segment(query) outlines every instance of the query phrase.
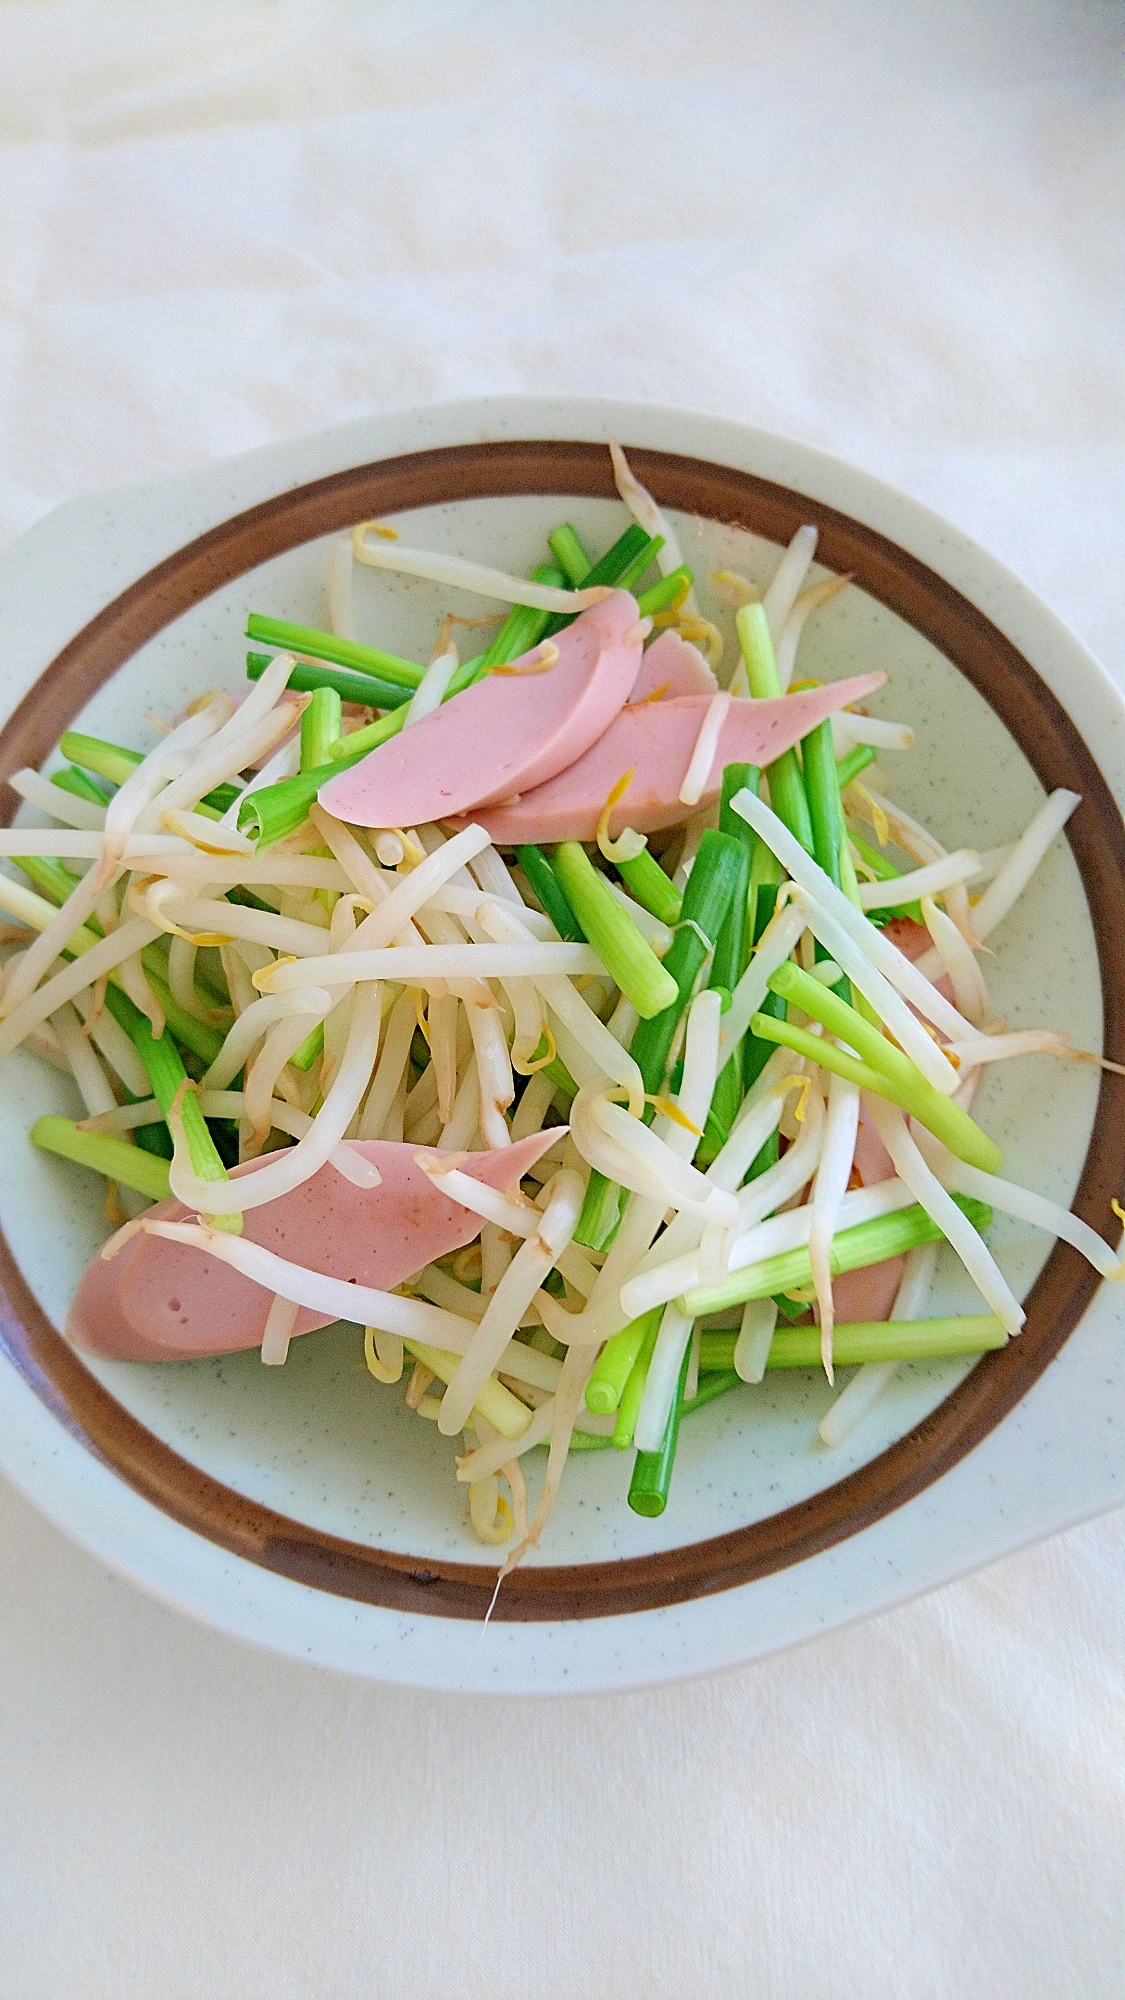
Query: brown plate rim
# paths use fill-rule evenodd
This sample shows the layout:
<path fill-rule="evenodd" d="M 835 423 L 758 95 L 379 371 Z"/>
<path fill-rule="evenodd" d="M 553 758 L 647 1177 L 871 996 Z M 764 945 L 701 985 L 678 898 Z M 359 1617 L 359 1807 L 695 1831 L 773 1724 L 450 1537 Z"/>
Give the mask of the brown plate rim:
<path fill-rule="evenodd" d="M 1125 829 L 1112 795 L 1080 733 L 1027 659 L 966 597 L 893 541 L 838 509 L 758 475 L 687 455 L 628 447 L 631 461 L 663 506 L 736 525 L 783 544 L 805 520 L 819 527 L 818 558 L 912 624 L 965 674 L 1009 730 L 1046 789 L 1063 785 L 1083 795 L 1066 833 L 1084 884 L 1099 953 L 1105 1052 L 1120 1061 L 1125 1050 Z M 0 732 L 0 780 L 25 763 L 39 765 L 77 712 L 137 649 L 192 606 L 265 560 L 364 518 L 473 498 L 543 493 L 613 498 L 615 491 L 605 444 L 576 440 L 512 440 L 431 449 L 348 468 L 249 508 L 194 539 L 128 587 L 61 649 Z M 493 1618 L 522 1622 L 611 1616 L 665 1606 L 744 1584 L 806 1559 L 855 1534 L 916 1496 L 985 1438 L 1031 1388 L 1070 1335 L 1098 1285 L 1097 1276 L 1076 1251 L 1058 1244 L 1025 1300 L 1028 1321 L 1021 1338 L 981 1361 L 921 1424 L 856 1471 L 817 1494 L 744 1528 L 644 1557 L 519 1569 L 500 1592 Z M 215 1544 L 288 1578 L 348 1598 L 406 1613 L 480 1619 L 493 1593 L 494 1568 L 379 1549 L 322 1532 L 246 1498 L 165 1446 L 107 1392 L 48 1320 L 0 1236 L 0 1347 L 73 1436 L 155 1506 Z M 1096 1229 L 1108 1217 L 1125 1123 L 1125 1079 L 1103 1072 L 1095 1122 L 1073 1209 Z M 9 822 L 19 801 L 5 783 L 0 823 Z"/>

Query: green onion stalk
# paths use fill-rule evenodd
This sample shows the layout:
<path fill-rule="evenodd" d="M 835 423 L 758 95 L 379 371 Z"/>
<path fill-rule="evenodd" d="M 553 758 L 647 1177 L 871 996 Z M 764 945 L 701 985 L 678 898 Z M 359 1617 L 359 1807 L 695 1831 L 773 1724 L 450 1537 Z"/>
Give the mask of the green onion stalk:
<path fill-rule="evenodd" d="M 684 893 L 680 923 L 662 963 L 662 970 L 675 984 L 675 999 L 659 1012 L 638 1022 L 630 1049 L 640 1069 L 646 1094 L 655 1094 L 662 1088 L 677 1028 L 719 932 L 730 901 L 742 877 L 743 847 L 739 840 L 712 829 L 705 831 Z M 607 1248 L 619 1221 L 620 1189 L 596 1170 L 592 1170 L 575 1240 L 597 1249 Z"/>
<path fill-rule="evenodd" d="M 516 848 L 516 858 L 532 890 L 563 941 L 582 943 L 586 941 L 584 933 L 547 857 L 537 845 L 527 844 Z"/>
<path fill-rule="evenodd" d="M 280 650 L 309 655 L 313 658 L 389 683 L 405 692 L 407 699 L 423 678 L 425 669 L 415 662 L 362 643 L 281 620 L 252 613 L 247 619 L 246 636 Z"/>
<path fill-rule="evenodd" d="M 675 1459 L 687 1377 L 691 1358 L 691 1341 L 685 1347 L 675 1391 L 661 1444 L 657 1452 L 636 1452 L 627 1502 L 633 1511 L 645 1517 L 656 1517 L 663 1513 L 666 1506 Z"/>
<path fill-rule="evenodd" d="M 923 1243 L 942 1240 L 943 1231 L 917 1203 L 886 1216 L 875 1218 L 835 1233 L 829 1258 L 833 1277 L 899 1256 Z M 693 1286 L 678 1303 L 686 1314 L 698 1319 L 753 1299 L 770 1297 L 809 1287 L 812 1277 L 808 1245 L 780 1253 L 728 1275 L 719 1286 Z M 974 1198 L 957 1196 L 953 1199 L 979 1232 L 991 1222 L 991 1208 Z M 817 1336 L 819 1357 L 819 1329 L 813 1329 Z"/>
<path fill-rule="evenodd" d="M 77 766 L 73 764 L 51 774 L 50 782 L 62 790 L 74 796 L 104 808 L 112 795 L 110 788 L 101 786 Z"/>
<path fill-rule="evenodd" d="M 670 927 L 678 923 L 682 912 L 682 896 L 659 863 L 647 848 L 630 860 L 616 860 L 613 864 L 633 898 L 652 915 Z"/>
<path fill-rule="evenodd" d="M 143 760 L 143 754 L 79 732 L 66 732 L 60 740 L 60 751 L 74 765 L 103 778 L 116 787 L 124 783 Z M 225 782 L 206 795 L 194 809 L 206 816 L 220 817 L 240 794 L 240 787 Z M 104 805 L 107 801 L 103 795 L 98 802 Z"/>
<path fill-rule="evenodd" d="M 1006 1346 L 1008 1335 L 995 1315 L 975 1315 L 911 1321 L 865 1322 L 837 1325 L 833 1339 L 833 1356 L 836 1367 L 977 1354 Z M 768 1370 L 821 1367 L 820 1328 L 811 1325 L 776 1329 L 766 1364 Z M 700 1373 L 732 1367 L 737 1332 L 702 1332 L 700 1354 Z"/>
<path fill-rule="evenodd" d="M 677 980 L 660 961 L 630 916 L 615 899 L 605 877 L 594 867 L 582 846 L 576 842 L 561 842 L 554 849 L 553 870 L 564 895 L 587 940 L 600 957 L 620 991 L 630 1000 L 645 1021 L 672 1007 L 678 999 Z"/>
<path fill-rule="evenodd" d="M 761 603 L 743 606 L 737 615 L 737 629 L 751 696 L 761 699 L 775 699 L 783 694 L 767 617 Z M 768 767 L 771 808 L 810 855 L 814 854 L 814 834 L 805 784 L 796 750 L 789 749 Z"/>
<path fill-rule="evenodd" d="M 157 1103 L 167 1123 L 178 1098 L 184 1136 L 192 1169 L 198 1178 L 211 1182 L 226 1181 L 229 1177 L 201 1110 L 198 1095 L 190 1089 L 188 1075 L 170 1034 L 154 1037 L 150 1022 L 124 993 L 111 985 L 106 992 L 106 1006 L 134 1043 L 148 1076 Z M 234 1234 L 242 1234 L 242 1214 L 238 1212 L 206 1219 L 212 1226 Z"/>
<path fill-rule="evenodd" d="M 586 1408 L 593 1414 L 607 1414 L 617 1409 L 632 1371 L 647 1341 L 650 1347 L 658 1331 L 663 1308 L 658 1306 L 632 1322 L 606 1342 L 594 1366 L 585 1391 Z"/>
<path fill-rule="evenodd" d="M 548 543 L 559 567 L 564 572 L 567 583 L 573 588 L 581 588 L 585 583 L 592 565 L 591 560 L 576 530 L 568 523 L 563 523 L 548 536 Z"/>
<path fill-rule="evenodd" d="M 408 704 L 414 691 L 407 687 L 333 666 L 299 660 L 288 675 L 287 686 L 293 692 L 314 692 L 322 688 L 333 690 L 341 700 L 362 706 L 391 709 Z M 247 679 L 258 681 L 276 656 L 252 651 L 246 655 Z"/>
<path fill-rule="evenodd" d="M 155 1202 L 167 1199 L 170 1194 L 168 1162 L 116 1135 L 79 1130 L 74 1120 L 44 1115 L 31 1128 L 30 1137 L 37 1146 L 102 1174 L 120 1185 L 131 1188 Z"/>
<path fill-rule="evenodd" d="M 754 1016 L 754 1032 L 791 1048 L 895 1104 L 922 1123 L 958 1157 L 990 1174 L 998 1172 L 1003 1160 L 1000 1148 L 982 1132 L 967 1111 L 927 1081 L 910 1058 L 847 1002 L 790 962 L 780 967 L 770 980 L 770 989 L 794 1003 L 858 1053 L 854 1057 L 825 1037 L 821 1039 L 789 1024 Z"/>
<path fill-rule="evenodd" d="M 747 960 L 746 941 L 751 860 L 756 837 L 746 823 L 730 810 L 730 800 L 759 776 L 748 764 L 731 764 L 723 770 L 720 804 L 719 831 L 739 842 L 742 859 L 741 870 L 719 932 L 709 975 L 709 988 L 734 992 Z M 743 1098 L 742 1052 L 740 1047 L 734 1051 L 718 1077 L 696 1159 L 703 1167 L 715 1159 L 728 1139 Z"/>

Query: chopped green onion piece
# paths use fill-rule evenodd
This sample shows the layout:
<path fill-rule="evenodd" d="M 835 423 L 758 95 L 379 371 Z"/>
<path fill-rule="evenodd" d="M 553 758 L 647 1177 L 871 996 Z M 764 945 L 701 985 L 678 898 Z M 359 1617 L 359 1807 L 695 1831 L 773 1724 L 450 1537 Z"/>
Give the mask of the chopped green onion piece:
<path fill-rule="evenodd" d="M 142 964 L 153 995 L 164 1012 L 168 1027 L 177 1041 L 208 1067 L 217 1058 L 225 1039 L 225 1034 L 187 1012 L 173 996 L 167 983 L 167 964 L 153 945 L 142 950 Z"/>
<path fill-rule="evenodd" d="M 72 874 L 61 861 L 54 857 L 12 857 L 17 867 L 57 906 L 61 906 L 75 889 L 80 878 Z M 90 930 L 98 937 L 103 936 L 102 927 L 95 916 L 86 920 Z"/>
<path fill-rule="evenodd" d="M 66 732 L 60 742 L 60 751 L 72 762 L 118 786 L 126 780 L 143 760 L 142 754 L 78 732 Z M 194 809 L 206 816 L 220 816 L 240 794 L 240 787 L 225 782 L 206 795 Z"/>
<path fill-rule="evenodd" d="M 620 1221 L 620 1203 L 621 1189 L 594 1167 L 588 1179 L 583 1205 L 575 1232 L 575 1241 L 597 1250 L 609 1249 Z"/>
<path fill-rule="evenodd" d="M 613 864 L 634 899 L 660 921 L 672 927 L 681 919 L 682 897 L 660 864 L 647 848 L 631 860 L 618 860 Z"/>
<path fill-rule="evenodd" d="M 620 573 L 615 582 L 617 588 L 632 591 L 650 567 L 664 544 L 664 538 L 660 535 L 651 538 L 646 548 L 640 551 L 634 560 Z M 658 590 L 660 585 L 652 587 Z"/>
<path fill-rule="evenodd" d="M 836 1367 L 980 1353 L 1005 1346 L 1008 1337 L 1000 1321 L 992 1314 L 908 1321 L 837 1323 L 833 1337 L 833 1357 Z M 767 1369 L 821 1367 L 820 1328 L 812 1325 L 776 1329 L 766 1364 Z M 731 1367 L 738 1332 L 702 1332 L 699 1369 L 707 1371 Z"/>
<path fill-rule="evenodd" d="M 166 1121 L 177 1095 L 189 1078 L 169 1032 L 155 1038 L 149 1021 L 126 995 L 110 985 L 106 994 L 106 1006 L 133 1041 L 151 1082 L 154 1096 Z M 180 1105 L 185 1140 L 193 1173 L 202 1180 L 226 1182 L 228 1176 L 201 1111 L 198 1094 L 190 1089 L 183 1094 Z M 211 1226 L 241 1235 L 243 1218 L 240 1212 L 210 1218 Z"/>
<path fill-rule="evenodd" d="M 373 746 L 370 739 L 374 731 L 383 730 L 382 740 L 401 729 L 405 711 L 404 706 L 367 728 L 341 739 L 335 747 L 348 746 L 345 752 L 326 764 L 263 787 L 246 797 L 238 813 L 238 829 L 256 838 L 259 848 L 263 850 L 304 823 L 321 787 L 341 770 L 359 762 Z"/>
<path fill-rule="evenodd" d="M 638 559 L 643 556 L 642 572 L 651 560 L 654 546 L 653 541 L 639 524 L 632 522 L 622 535 L 589 570 L 583 582 L 583 588 L 620 585 Z M 550 637 L 570 623 L 577 614 L 555 613 L 548 621 L 542 636 Z"/>
<path fill-rule="evenodd" d="M 675 978 L 659 960 L 627 912 L 616 901 L 605 878 L 594 867 L 578 842 L 562 842 L 554 849 L 553 864 L 558 881 L 589 943 L 601 958 L 619 989 L 632 1003 L 645 1021 L 674 1006 L 679 995 Z"/>
<path fill-rule="evenodd" d="M 966 1110 L 926 1081 L 909 1057 L 835 993 L 790 962 L 779 968 L 769 981 L 771 990 L 794 1002 L 859 1053 L 859 1063 L 825 1038 L 807 1037 L 821 1052 L 812 1058 L 896 1103 L 932 1131 L 959 1158 L 996 1174 L 1004 1162 L 1000 1148 L 984 1134 Z M 789 1037 L 804 1031 L 772 1022 L 767 1037 L 794 1046 Z M 838 1056 L 853 1070 L 837 1067 Z M 755 1016 L 755 1033 L 763 1033 Z"/>
<path fill-rule="evenodd" d="M 596 1362 L 585 1391 L 586 1408 L 592 1413 L 609 1413 L 617 1409 L 631 1372 L 650 1333 L 655 1337 L 664 1308 L 657 1307 L 632 1322 L 608 1340 Z"/>
<path fill-rule="evenodd" d="M 745 960 L 745 941 L 752 845 L 731 834 L 738 841 L 740 868 L 717 938 L 708 979 L 709 988 L 732 992 L 742 973 Z M 728 1138 L 742 1101 L 742 1049 L 735 1049 L 717 1079 L 696 1159 L 703 1166 L 715 1159 Z M 722 829 L 723 804 L 740 789 L 748 766 L 728 766 L 723 773 L 720 825 Z M 736 821 L 738 816 L 728 813 L 728 818 Z"/>
<path fill-rule="evenodd" d="M 803 739 L 801 745 L 804 782 L 812 829 L 814 858 L 836 887 L 844 887 L 843 864 L 847 856 L 845 827 L 830 720 L 825 719 Z M 851 998 L 851 983 L 842 974 L 834 989 L 845 1002 Z M 830 955 L 818 940 L 815 945 L 815 958 L 821 962 Z"/>
<path fill-rule="evenodd" d="M 628 1503 L 633 1512 L 652 1519 L 662 1514 L 666 1506 L 677 1446 L 687 1376 L 691 1355 L 690 1339 L 685 1347 L 676 1390 L 660 1447 L 656 1452 L 637 1452 L 628 1497 Z"/>
<path fill-rule="evenodd" d="M 318 1022 L 288 1061 L 292 1066 L 304 1072 L 308 1070 L 323 1051 L 324 1043 L 324 1033 L 323 1022 Z"/>
<path fill-rule="evenodd" d="M 365 727 L 341 737 L 332 747 L 331 756 L 334 776 L 336 769 L 352 764 L 402 730 L 410 701 L 405 701 Z"/>
<path fill-rule="evenodd" d="M 170 1192 L 167 1162 L 117 1136 L 103 1133 L 80 1131 L 73 1120 L 55 1116 L 42 1116 L 31 1128 L 30 1137 L 37 1146 L 98 1172 L 121 1185 L 129 1187 L 155 1201 L 168 1199 Z"/>
<path fill-rule="evenodd" d="M 868 745 L 857 745 L 837 762 L 837 782 L 841 792 L 859 776 L 875 759 L 877 754 L 874 748 Z"/>
<path fill-rule="evenodd" d="M 637 1421 L 647 1381 L 648 1370 L 658 1333 L 663 1309 L 658 1309 L 654 1317 L 646 1315 L 651 1320 L 621 1394 L 612 1441 L 617 1449 L 627 1449 L 632 1445 Z"/>
<path fill-rule="evenodd" d="M 761 699 L 777 699 L 782 692 L 768 620 L 761 602 L 743 606 L 737 615 L 736 623 L 751 696 Z M 813 831 L 805 785 L 796 751 L 790 748 L 770 765 L 767 772 L 772 808 L 808 853 L 813 854 Z"/>
<path fill-rule="evenodd" d="M 730 900 L 741 878 L 744 849 L 739 841 L 711 829 L 703 833 L 696 859 L 683 895 L 680 919 L 672 943 L 663 960 L 662 970 L 676 985 L 675 999 L 654 1017 L 642 1019 L 635 1032 L 630 1050 L 640 1066 L 647 1093 L 660 1091 L 677 1025 L 692 995 L 705 960 L 718 935 Z"/>
<path fill-rule="evenodd" d="M 639 1066 L 647 1095 L 662 1089 L 675 1032 L 717 933 L 740 873 L 743 848 L 737 840 L 710 829 L 705 831 L 683 896 L 681 918 L 662 968 L 676 984 L 676 1000 L 650 1019 L 642 1018 L 632 1036 L 631 1051 Z M 576 1241 L 596 1249 L 607 1248 L 619 1221 L 619 1190 L 595 1168 L 590 1174 L 583 1208 L 575 1234 Z"/>
<path fill-rule="evenodd" d="M 331 666 L 298 661 L 288 676 L 287 686 L 293 692 L 311 692 L 321 688 L 333 689 L 341 699 L 357 704 L 386 709 L 395 708 L 410 701 L 413 690 L 396 683 L 384 681 Z M 247 677 L 252 681 L 258 681 L 275 656 L 256 652 L 248 652 L 246 658 Z"/>
<path fill-rule="evenodd" d="M 342 736 L 342 705 L 340 693 L 328 686 L 321 686 L 314 691 L 301 717 L 300 734 L 300 768 L 303 773 L 322 767 L 329 762 L 333 745 Z"/>
<path fill-rule="evenodd" d="M 50 782 L 65 792 L 105 808 L 111 794 L 109 790 L 98 785 L 93 778 L 73 764 L 51 774 Z"/>
<path fill-rule="evenodd" d="M 942 1240 L 943 1232 L 920 1205 L 916 1204 L 837 1232 L 832 1241 L 830 1261 L 832 1276 L 884 1262 L 923 1243 Z M 809 1286 L 812 1280 L 808 1245 L 775 1255 L 729 1275 L 720 1286 L 691 1288 L 679 1302 L 682 1310 L 699 1318 L 722 1311 L 733 1305 Z M 978 1231 L 984 1231 L 991 1219 L 992 1210 L 974 1198 L 958 1196 L 952 1198 Z"/>
<path fill-rule="evenodd" d="M 79 732 L 67 731 L 60 740 L 60 752 L 71 762 L 106 779 L 115 786 L 123 784 L 142 760 L 142 754 Z"/>
<path fill-rule="evenodd" d="M 575 529 L 568 523 L 563 523 L 548 536 L 548 543 L 560 569 L 565 573 L 566 580 L 572 588 L 583 587 L 591 568 L 591 561 Z"/>
<path fill-rule="evenodd" d="M 686 565 L 680 565 L 638 597 L 638 608 L 642 616 L 653 616 L 669 607 L 693 585 L 695 573 Z"/>
<path fill-rule="evenodd" d="M 579 943 L 586 942 L 584 934 L 548 858 L 538 846 L 529 844 L 516 848 L 516 858 L 530 886 L 546 914 L 552 921 L 562 940 Z"/>
<path fill-rule="evenodd" d="M 451 681 L 448 694 L 459 692 L 472 679 L 478 679 L 493 667 L 510 664 L 534 648 L 545 635 L 551 620 L 551 614 L 529 606 L 516 605 L 511 608 L 490 645 L 477 663 L 467 662 L 460 668 Z M 531 573 L 531 580 L 558 588 L 566 586 L 567 577 L 552 565 L 539 565 Z"/>
<path fill-rule="evenodd" d="M 246 636 L 283 650 L 310 655 L 314 658 L 388 681 L 411 690 L 420 685 L 425 669 L 417 663 L 355 641 L 258 614 L 250 614 L 247 620 Z"/>

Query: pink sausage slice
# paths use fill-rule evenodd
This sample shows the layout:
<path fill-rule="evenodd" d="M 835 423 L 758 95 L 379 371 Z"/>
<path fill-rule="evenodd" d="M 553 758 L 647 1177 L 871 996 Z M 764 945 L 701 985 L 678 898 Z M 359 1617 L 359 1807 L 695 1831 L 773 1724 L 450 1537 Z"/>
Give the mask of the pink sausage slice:
<path fill-rule="evenodd" d="M 631 705 L 647 700 L 668 699 L 698 695 L 712 695 L 719 690 L 714 673 L 700 650 L 673 630 L 667 630 L 645 651 L 638 676 L 629 699 Z"/>
<path fill-rule="evenodd" d="M 594 840 L 608 793 L 627 770 L 634 769 L 633 781 L 609 820 L 612 837 L 628 824 L 643 834 L 684 821 L 690 810 L 680 802 L 679 794 L 710 699 L 698 696 L 626 706 L 583 759 L 519 800 L 473 812 L 472 818 L 485 828 L 495 842 L 507 844 Z M 718 798 L 724 765 L 736 761 L 766 766 L 832 713 L 881 686 L 886 675 L 875 673 L 772 700 L 732 699 L 702 796 L 690 812 L 697 812 Z"/>
<path fill-rule="evenodd" d="M 439 1191 L 413 1160 L 418 1147 L 387 1142 L 355 1142 L 357 1150 L 378 1166 L 383 1182 L 373 1189 L 360 1189 L 328 1165 L 288 1195 L 245 1213 L 245 1236 L 284 1258 L 331 1276 L 388 1291 L 440 1255 L 469 1243 L 481 1228 L 480 1218 Z M 80 1347 L 115 1359 L 165 1361 L 213 1356 L 260 1345 L 272 1295 L 239 1272 L 189 1246 L 139 1234 L 110 1261 L 96 1255 L 83 1275 L 67 1323 L 67 1336 Z M 552 1127 L 504 1150 L 470 1155 L 463 1170 L 493 1187 L 510 1189 L 560 1134 Z M 335 1316 L 300 1308 L 293 1329 L 298 1335 L 331 1323 Z M 181 1221 L 192 1216 L 178 1201 L 168 1200 L 148 1211 L 154 1218 Z M 263 1162 L 255 1159 L 235 1169 L 232 1178 L 255 1172 Z"/>
<path fill-rule="evenodd" d="M 339 818 L 369 827 L 405 827 L 448 818 L 535 787 L 578 760 L 604 732 L 631 693 L 642 660 L 636 600 L 627 592 L 614 592 L 557 634 L 558 660 L 545 671 L 522 674 L 508 670 L 489 675 L 370 753 L 362 762 L 329 781 L 319 792 L 320 804 Z"/>

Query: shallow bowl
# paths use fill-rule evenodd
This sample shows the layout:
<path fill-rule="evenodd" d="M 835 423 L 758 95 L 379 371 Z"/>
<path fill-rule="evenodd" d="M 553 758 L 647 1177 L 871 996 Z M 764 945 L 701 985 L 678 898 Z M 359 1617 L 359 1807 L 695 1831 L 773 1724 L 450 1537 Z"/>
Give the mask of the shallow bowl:
<path fill-rule="evenodd" d="M 992 1248 L 1028 1306 L 1025 1333 L 981 1362 L 905 1366 L 867 1423 L 834 1454 L 815 1439 L 831 1391 L 814 1375 L 773 1377 L 705 1409 L 684 1428 L 670 1506 L 658 1521 L 641 1520 L 626 1508 L 627 1464 L 613 1451 L 578 1457 L 538 1554 L 506 1582 L 481 1639 L 495 1576 L 470 1536 L 447 1442 L 365 1374 L 360 1331 L 342 1326 L 297 1342 L 285 1370 L 263 1370 L 255 1353 L 175 1366 L 129 1366 L 78 1358 L 59 1333 L 79 1272 L 106 1232 L 97 1182 L 31 1147 L 25 1134 L 40 1110 L 76 1111 L 67 1082 L 19 1052 L 0 1078 L 0 1131 L 7 1168 L 0 1197 L 0 1464 L 56 1521 L 148 1587 L 227 1630 L 322 1664 L 418 1684 L 526 1692 L 638 1684 L 736 1661 L 906 1595 L 1115 1499 L 1125 1402 L 1116 1363 L 1121 1307 L 1075 1252 L 998 1219 Z M 327 542 L 358 518 L 396 518 L 414 541 L 527 570 L 561 517 L 603 546 L 622 526 L 604 440 L 614 434 L 680 530 L 711 615 L 726 620 L 708 580 L 722 566 L 767 581 L 782 543 L 806 520 L 819 527 L 818 569 L 854 579 L 809 625 L 801 668 L 831 679 L 882 665 L 890 678 L 874 707 L 916 725 L 918 749 L 883 766 L 897 798 L 952 845 L 994 846 L 1017 835 L 1051 787 L 1078 790 L 1084 802 L 996 942 L 992 1001 L 1013 1025 L 1064 1025 L 1079 1044 L 1125 1055 L 1125 765 L 1121 700 L 1097 665 L 1017 579 L 911 500 L 809 448 L 705 417 L 626 404 L 498 399 L 377 419 L 274 448 L 155 487 L 72 504 L 37 527 L 3 559 L 5 660 L 19 662 L 20 696 L 0 737 L 0 771 L 43 762 L 69 725 L 137 743 L 144 713 L 166 714 L 212 684 L 238 684 L 249 609 L 323 625 Z M 1116 1076 L 1033 1058 L 995 1067 L 977 1104 L 1012 1174 L 1104 1228 L 1120 1181 L 1125 1085 Z M 362 574 L 357 582 L 360 631 L 393 649 L 424 656 L 443 609 L 479 609 L 415 581 Z M 974 1295 L 947 1252 L 935 1309 L 972 1311 Z"/>

